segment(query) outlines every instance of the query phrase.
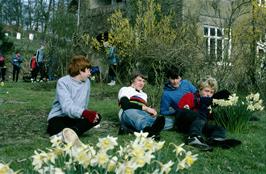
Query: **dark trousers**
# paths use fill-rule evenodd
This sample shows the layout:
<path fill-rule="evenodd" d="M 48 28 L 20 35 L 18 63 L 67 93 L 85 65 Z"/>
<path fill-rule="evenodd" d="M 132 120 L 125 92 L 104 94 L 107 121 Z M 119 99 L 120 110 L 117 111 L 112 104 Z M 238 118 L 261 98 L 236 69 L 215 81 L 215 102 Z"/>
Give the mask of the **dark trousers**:
<path fill-rule="evenodd" d="M 43 79 L 45 76 L 45 70 L 46 72 L 45 68 L 45 64 L 42 62 L 38 62 L 37 70 L 37 74 L 36 77 L 40 71 L 40 80 L 44 80 Z"/>
<path fill-rule="evenodd" d="M 37 78 L 37 76 L 38 70 L 36 69 L 38 68 L 33 68 L 35 69 L 32 69 L 31 73 L 31 77 L 35 82 Z"/>
<path fill-rule="evenodd" d="M 110 80 L 116 80 L 116 79 L 117 65 L 109 65 L 109 72 L 108 73 Z"/>
<path fill-rule="evenodd" d="M 51 118 L 48 122 L 47 133 L 51 136 L 56 134 L 60 132 L 65 128 L 70 128 L 76 132 L 79 136 L 96 125 L 99 124 L 100 121 L 99 121 L 95 123 L 90 123 L 85 119 L 75 119 L 68 117 L 53 117 L 55 118 Z"/>
<path fill-rule="evenodd" d="M 21 68 L 15 65 L 13 65 L 13 81 L 16 81 L 17 83 L 18 80 L 20 69 Z"/>
<path fill-rule="evenodd" d="M 0 81 L 5 81 L 5 77 L 6 69 L 7 68 L 1 67 L 0 68 L 1 72 L 0 70 L 1 75 L 1 79 L 3 79 Z"/>
<path fill-rule="evenodd" d="M 208 124 L 208 121 L 207 116 L 198 112 L 193 111 L 189 110 L 181 110 L 183 111 L 178 111 L 176 115 L 176 121 L 175 126 L 176 130 L 182 133 L 187 134 L 190 136 L 202 136 L 203 133 L 206 137 L 219 138 L 225 138 L 225 130 L 224 128 L 217 125 L 214 125 Z"/>

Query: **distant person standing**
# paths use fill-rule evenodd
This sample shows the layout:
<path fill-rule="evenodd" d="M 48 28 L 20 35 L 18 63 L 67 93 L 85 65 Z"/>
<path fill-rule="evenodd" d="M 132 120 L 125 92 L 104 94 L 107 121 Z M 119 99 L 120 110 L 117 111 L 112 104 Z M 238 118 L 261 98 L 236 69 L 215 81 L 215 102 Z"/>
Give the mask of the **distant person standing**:
<path fill-rule="evenodd" d="M 16 51 L 16 53 L 13 57 L 11 62 L 13 66 L 13 81 L 17 81 L 16 82 L 18 81 L 19 73 L 21 68 L 21 64 L 23 61 L 23 59 L 20 54 L 19 51 Z"/>
<path fill-rule="evenodd" d="M 0 51 L 0 68 L 1 82 L 4 82 L 5 80 L 5 75 L 6 69 L 5 62 L 5 58 Z"/>
<path fill-rule="evenodd" d="M 108 77 L 110 80 L 111 81 L 107 84 L 110 86 L 114 86 L 116 83 L 116 75 L 119 61 L 116 51 L 117 53 L 117 51 L 116 47 L 115 47 L 111 45 L 107 42 L 105 42 L 104 45 L 104 47 L 108 48 L 107 52 L 108 54 L 108 65 L 109 63 Z"/>
<path fill-rule="evenodd" d="M 31 75 L 31 82 L 35 82 L 37 78 L 37 72 L 38 74 L 37 69 L 37 63 L 36 54 L 34 54 L 31 59 L 30 63 Z"/>
<path fill-rule="evenodd" d="M 37 73 L 36 77 L 40 71 L 40 82 L 42 82 L 45 76 L 45 61 L 44 63 L 45 57 L 44 47 L 42 44 L 41 47 L 37 50 L 36 54 L 37 64 Z"/>

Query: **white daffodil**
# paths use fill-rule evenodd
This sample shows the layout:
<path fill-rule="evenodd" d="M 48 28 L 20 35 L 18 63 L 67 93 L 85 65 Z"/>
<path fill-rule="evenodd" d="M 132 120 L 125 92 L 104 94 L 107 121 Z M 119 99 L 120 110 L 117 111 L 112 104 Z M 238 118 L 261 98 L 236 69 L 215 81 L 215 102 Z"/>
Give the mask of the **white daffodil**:
<path fill-rule="evenodd" d="M 53 148 L 52 152 L 53 152 L 55 156 L 59 156 L 63 154 L 64 152 L 62 148 L 60 147 L 57 147 Z"/>
<path fill-rule="evenodd" d="M 164 164 L 160 163 L 162 162 L 158 162 L 160 165 L 160 174 L 168 174 L 171 170 L 172 168 L 170 167 L 172 167 L 174 163 L 171 159 L 168 163 Z"/>
<path fill-rule="evenodd" d="M 261 94 L 257 93 L 253 96 L 254 103 L 255 102 L 259 101 L 260 97 L 260 95 Z"/>
<path fill-rule="evenodd" d="M 62 136 L 54 135 L 50 137 L 50 142 L 52 143 L 52 147 L 59 147 L 62 143 Z"/>
<path fill-rule="evenodd" d="M 99 142 L 97 143 L 97 147 L 98 147 L 102 150 L 108 151 L 108 150 L 112 149 L 116 146 L 118 145 L 117 140 L 117 138 L 113 137 L 108 135 L 107 137 L 103 138 L 99 138 Z"/>
<path fill-rule="evenodd" d="M 178 146 L 172 143 L 170 144 L 173 145 L 174 145 L 175 149 L 172 151 L 176 153 L 176 156 L 179 156 L 183 154 L 184 153 L 186 153 L 185 149 L 182 147 L 186 144 L 183 143 Z"/>
<path fill-rule="evenodd" d="M 155 143 L 156 145 L 155 146 L 155 150 L 158 151 L 162 149 L 165 143 L 165 141 L 160 141 Z"/>
<path fill-rule="evenodd" d="M 111 158 L 107 165 L 107 171 L 110 172 L 114 172 L 116 168 L 118 159 L 115 155 L 114 157 Z"/>
<path fill-rule="evenodd" d="M 145 150 L 152 151 L 153 151 L 154 153 L 156 144 L 155 141 L 152 139 L 145 139 L 147 140 L 143 140 L 145 141 L 143 142 Z"/>
<path fill-rule="evenodd" d="M 45 167 L 37 171 L 41 174 L 49 173 L 58 174 L 65 174 L 61 168 L 54 167 L 53 165 L 48 165 L 50 166 L 45 166 Z"/>
<path fill-rule="evenodd" d="M 261 111 L 265 108 L 263 106 L 263 102 L 260 98 L 259 99 L 260 95 L 259 93 L 254 94 L 252 93 L 246 97 L 246 100 L 248 104 L 247 109 L 247 110 L 252 111 Z"/>
<path fill-rule="evenodd" d="M 145 157 L 144 156 L 140 157 L 134 157 L 130 160 L 134 161 L 134 163 L 138 166 L 136 167 L 141 168 L 146 164 Z"/>
<path fill-rule="evenodd" d="M 132 149 L 130 154 L 135 157 L 143 157 L 145 153 L 145 150 L 142 145 L 138 145 L 134 144 L 136 145 L 132 145 Z"/>
<path fill-rule="evenodd" d="M 187 161 L 184 160 L 180 161 L 177 165 L 176 171 L 182 170 L 186 168 L 186 162 Z"/>
<path fill-rule="evenodd" d="M 106 164 L 107 164 L 109 160 L 109 155 L 105 152 L 107 151 L 99 151 L 96 155 L 95 157 L 97 162 L 98 166 L 100 166 L 104 167 L 105 165 Z"/>
<path fill-rule="evenodd" d="M 35 150 L 34 153 L 36 154 L 31 157 L 33 158 L 32 165 L 33 165 L 35 170 L 37 171 L 41 168 L 43 164 L 48 162 L 47 155 L 44 151 L 39 150 L 40 152 L 39 154 L 38 151 Z"/>
<path fill-rule="evenodd" d="M 51 151 L 47 153 L 47 161 L 48 161 L 54 164 L 55 162 L 56 157 L 57 159 L 57 155 L 52 151 Z"/>
<path fill-rule="evenodd" d="M 80 149 L 74 154 L 73 155 L 74 161 L 76 161 L 77 162 L 85 168 L 89 165 L 92 157 L 90 152 L 87 151 L 87 153 L 84 149 Z"/>
<path fill-rule="evenodd" d="M 235 95 L 237 94 L 233 94 L 229 96 L 229 101 L 233 104 L 231 105 L 236 105 L 238 101 L 239 97 L 237 96 Z"/>
<path fill-rule="evenodd" d="M 139 139 L 143 138 L 147 138 L 148 136 L 148 132 L 144 132 L 143 131 L 139 132 L 134 132 L 134 136 L 135 134 L 136 138 L 141 138 Z"/>
<path fill-rule="evenodd" d="M 15 172 L 10 168 L 8 164 L 4 164 L 0 163 L 0 174 L 15 174 L 18 172 Z"/>
<path fill-rule="evenodd" d="M 136 164 L 130 161 L 126 161 L 123 163 L 119 163 L 118 166 L 115 171 L 116 174 L 134 174 L 134 173 L 137 168 Z"/>
<path fill-rule="evenodd" d="M 253 105 L 248 105 L 247 108 L 247 110 L 251 111 L 255 111 L 255 109 Z"/>
<path fill-rule="evenodd" d="M 186 154 L 185 158 L 184 159 L 185 163 L 186 161 L 186 165 L 188 165 L 190 167 L 198 158 L 197 157 L 198 155 L 197 154 L 193 155 L 192 154 L 191 150 L 190 152 L 189 150 Z"/>
<path fill-rule="evenodd" d="M 236 105 L 238 101 L 239 97 L 237 96 L 235 95 L 237 94 L 233 94 L 229 96 L 228 100 L 220 99 L 213 99 L 213 103 L 223 107 Z"/>

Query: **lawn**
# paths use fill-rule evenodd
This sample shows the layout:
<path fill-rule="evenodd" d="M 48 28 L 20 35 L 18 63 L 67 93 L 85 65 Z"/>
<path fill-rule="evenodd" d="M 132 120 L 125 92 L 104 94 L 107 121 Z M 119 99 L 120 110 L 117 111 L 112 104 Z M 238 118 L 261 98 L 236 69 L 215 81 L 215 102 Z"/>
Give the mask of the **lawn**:
<path fill-rule="evenodd" d="M 46 133 L 47 116 L 54 98 L 55 92 L 55 82 L 41 83 L 27 83 L 19 82 L 17 83 L 7 82 L 4 87 L 0 87 L 0 162 L 6 163 L 10 163 L 11 168 L 15 170 L 24 169 L 31 164 L 31 157 L 36 149 L 44 149 L 50 146 L 49 137 Z M 192 147 L 186 146 L 184 148 L 198 154 L 198 159 L 192 167 L 180 173 L 202 173 L 206 174 L 221 173 L 239 173 L 243 174 L 254 173 L 266 173 L 266 138 L 265 134 L 266 130 L 266 116 L 264 111 L 257 115 L 260 121 L 250 121 L 248 128 L 239 133 L 234 133 L 228 132 L 228 137 L 236 137 L 242 141 L 242 145 L 232 149 L 227 150 L 215 148 L 213 152 L 202 152 Z M 90 109 L 96 110 L 102 114 L 103 118 L 100 128 L 90 130 L 80 138 L 83 142 L 92 144 L 96 143 L 99 137 L 104 137 L 108 135 L 117 136 L 119 143 L 123 143 L 134 138 L 133 135 L 128 135 L 118 136 L 118 119 L 117 113 L 119 108 L 117 102 L 117 92 L 121 86 L 110 87 L 105 84 L 97 83 L 93 83 L 92 86 L 91 100 L 89 105 Z M 173 131 L 163 131 L 161 137 L 166 143 L 160 158 L 165 162 L 172 159 L 173 153 L 169 145 L 170 143 L 181 144 L 183 140 L 183 136 Z"/>

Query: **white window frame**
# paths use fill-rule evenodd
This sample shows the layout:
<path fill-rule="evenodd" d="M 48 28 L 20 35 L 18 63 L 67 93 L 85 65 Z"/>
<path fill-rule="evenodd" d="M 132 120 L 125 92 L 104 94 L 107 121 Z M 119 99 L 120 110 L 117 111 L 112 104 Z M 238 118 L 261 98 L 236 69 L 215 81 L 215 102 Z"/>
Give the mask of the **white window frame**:
<path fill-rule="evenodd" d="M 262 7 L 266 7 L 266 0 L 257 0 L 257 2 L 258 6 Z"/>
<path fill-rule="evenodd" d="M 228 38 L 224 37 L 224 28 L 220 28 L 215 26 L 208 25 L 204 25 L 203 28 L 204 39 L 205 38 L 206 38 L 208 43 L 207 46 L 208 55 L 210 55 L 211 49 L 211 39 L 214 39 L 215 41 L 215 55 L 217 59 L 218 41 L 219 40 L 223 41 L 222 42 L 222 53 L 221 57 L 223 60 L 224 56 L 225 40 L 228 40 Z M 231 51 L 230 53 L 231 47 L 231 42 L 229 39 L 228 52 L 228 57 L 230 57 Z M 211 29 L 214 29 L 215 31 L 215 32 L 214 36 L 211 36 Z M 218 30 L 222 31 L 221 32 L 221 36 L 218 36 Z M 207 34 L 205 34 L 205 28 L 207 28 L 208 29 Z M 231 34 L 231 33 L 232 32 L 228 33 Z"/>
<path fill-rule="evenodd" d="M 264 38 L 263 40 L 261 36 L 260 41 L 257 42 L 257 53 L 258 55 L 260 49 L 261 50 L 264 52 L 265 55 L 266 51 L 266 40 L 265 42 L 266 38 L 266 33 L 264 36 L 265 40 Z"/>

